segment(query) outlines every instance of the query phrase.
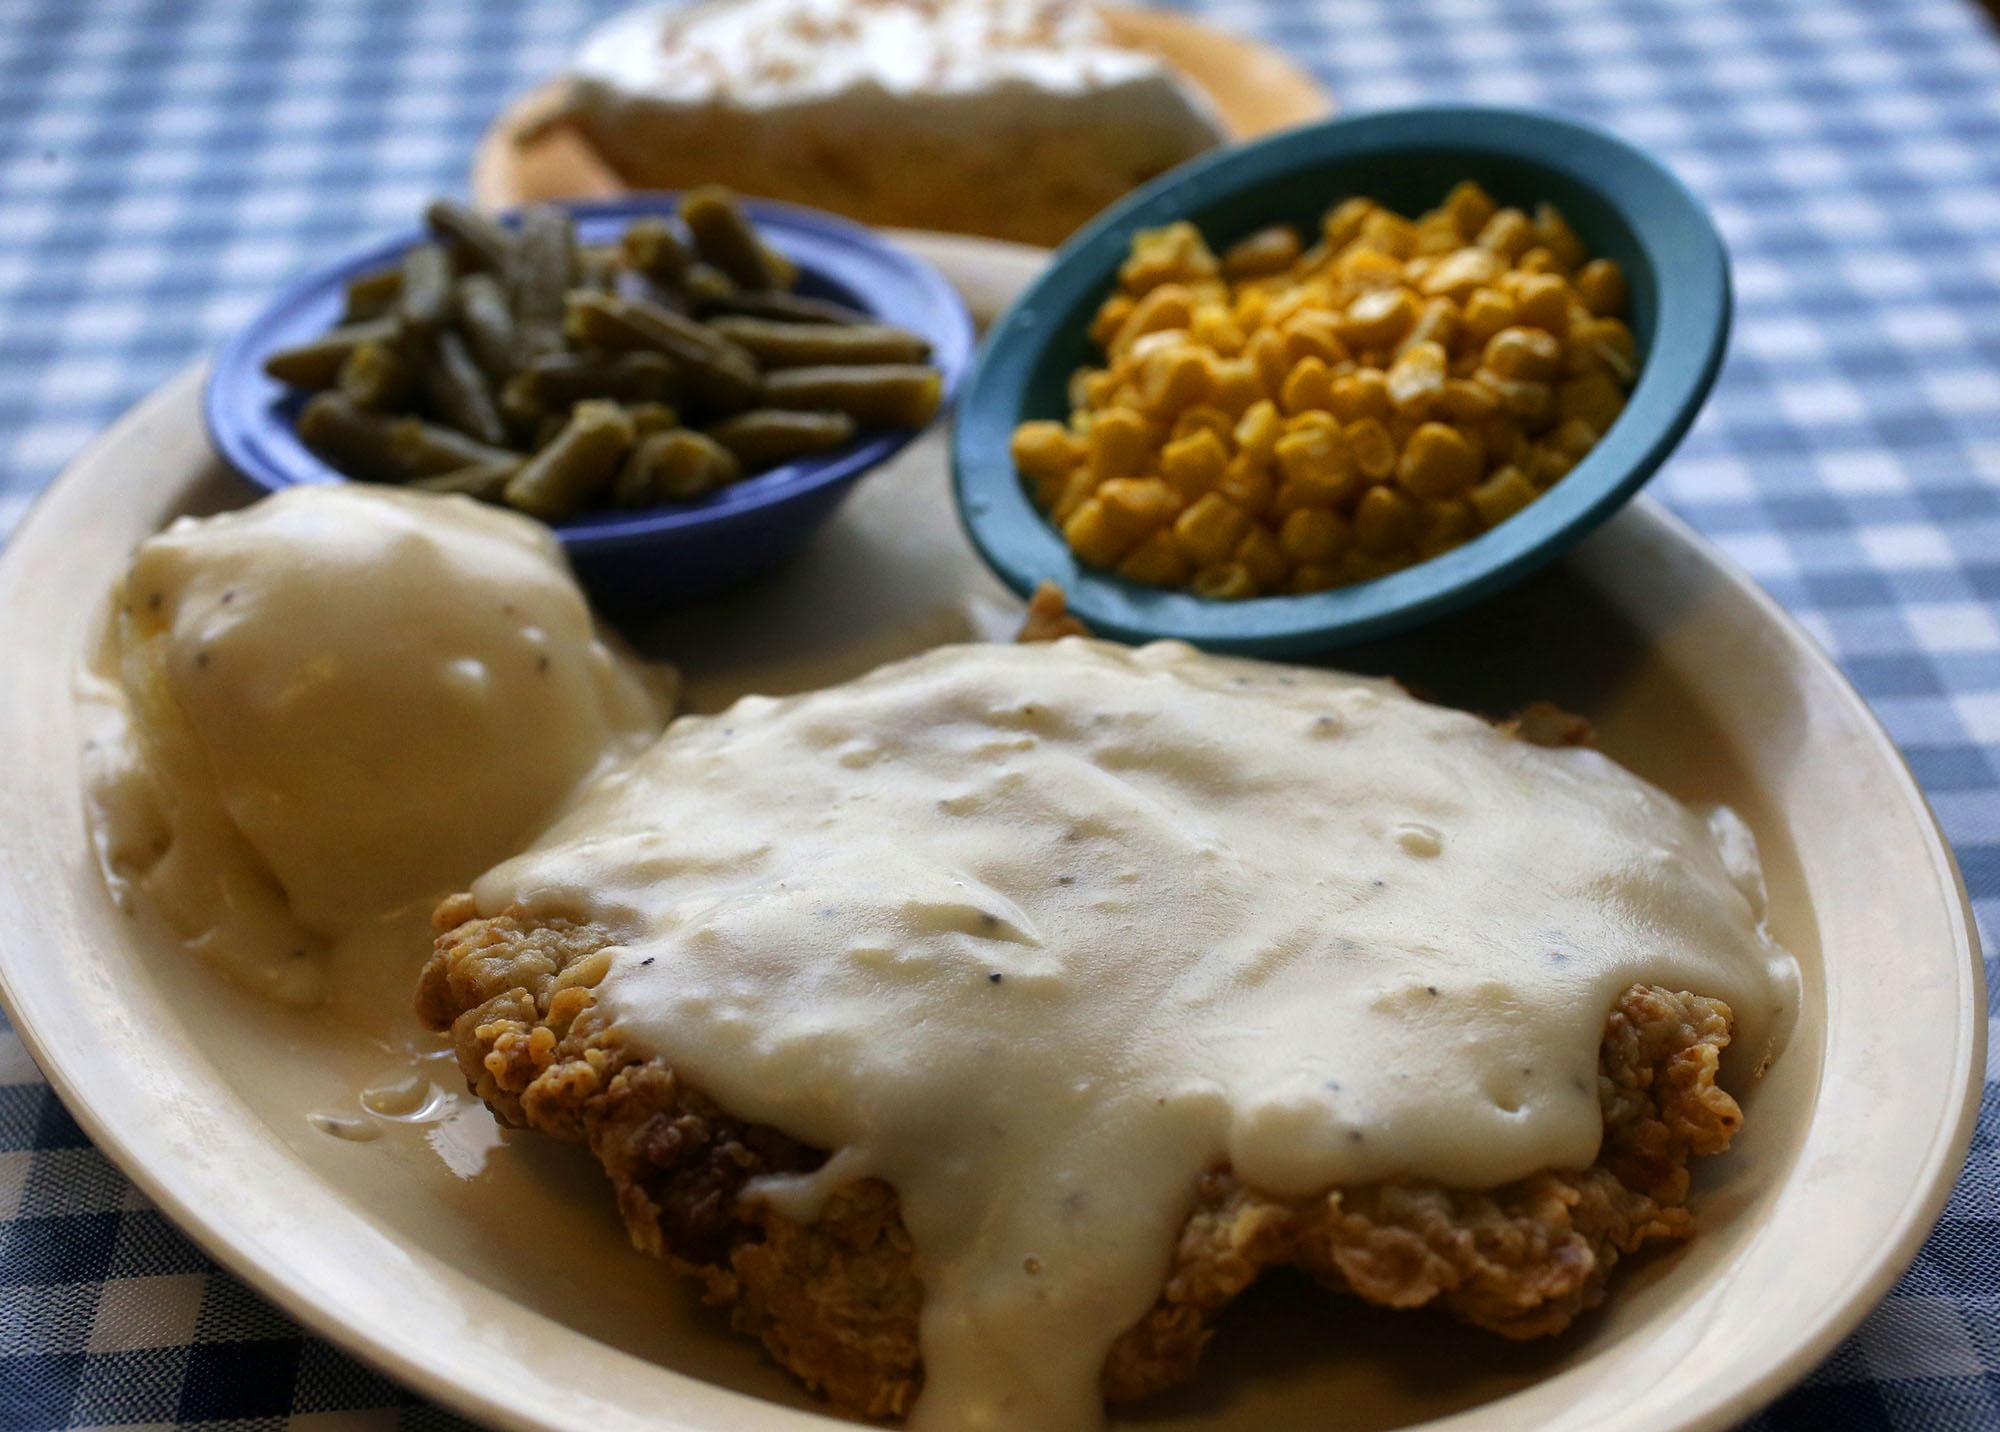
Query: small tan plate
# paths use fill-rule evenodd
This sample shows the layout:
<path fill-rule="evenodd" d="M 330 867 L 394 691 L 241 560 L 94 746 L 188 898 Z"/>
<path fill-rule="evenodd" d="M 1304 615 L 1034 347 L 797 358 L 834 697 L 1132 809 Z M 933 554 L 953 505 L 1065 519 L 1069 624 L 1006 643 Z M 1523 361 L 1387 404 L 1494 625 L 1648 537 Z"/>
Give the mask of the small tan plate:
<path fill-rule="evenodd" d="M 1169 62 L 1208 97 L 1235 139 L 1245 139 L 1324 116 L 1333 106 L 1324 89 L 1274 49 L 1164 10 L 1106 7 L 1101 13 L 1117 38 Z M 570 128 L 541 126 L 561 97 L 562 83 L 552 81 L 515 100 L 488 129 L 476 149 L 471 176 L 472 197 L 479 206 L 495 210 L 541 200 L 604 198 L 624 192 L 626 186 L 593 148 Z"/>
<path fill-rule="evenodd" d="M 1681 1251 L 1622 1269 L 1607 1306 L 1557 1341 L 1510 1345 L 1428 1315 L 1389 1313 L 1277 1283 L 1234 1310 L 1195 1382 L 1142 1408 L 1129 1425 L 1214 1432 L 1339 1425 L 1348 1432 L 1423 1424 L 1470 1432 L 1683 1432 L 1727 1426 L 1798 1379 L 1883 1296 L 1933 1223 L 1961 1166 L 1980 1089 L 1985 1009 L 1971 916 L 1951 858 L 1912 779 L 1867 708 L 1796 625 L 1677 521 L 1641 501 L 1552 571 L 1437 630 L 1348 656 L 1454 703 L 1501 713 L 1543 696 L 1592 717 L 1609 752 L 1686 800 L 1730 802 L 1758 834 L 1770 879 L 1772 928 L 1802 961 L 1800 1024 L 1768 1076 L 1746 1092 L 1747 1128 L 1736 1149 L 1701 1168 L 1694 1199 L 1703 1231 Z M 605 1181 L 582 1150 L 500 1132 L 459 1094 L 382 1118 L 370 1143 L 333 1137 L 308 1121 L 313 1112 L 359 1112 L 356 1091 L 430 1047 L 407 1011 L 422 937 L 375 970 L 349 969 L 333 1015 L 286 1013 L 238 992 L 113 908 L 89 860 L 76 773 L 79 717 L 70 689 L 110 585 L 134 544 L 177 513 L 241 504 L 251 491 L 213 466 L 190 372 L 140 407 L 79 458 L 0 557 L 0 995 L 51 1080 L 94 1140 L 213 1255 L 305 1322 L 428 1396 L 488 1423 L 529 1430 L 771 1432 L 829 1426 L 803 1394 L 625 1242 Z M 684 665 L 694 706 L 710 710 L 742 691 L 810 688 L 942 641 L 1005 636 L 1020 608 L 976 563 L 950 511 L 941 441 L 934 435 L 867 480 L 797 563 L 769 583 L 632 633 L 642 646 Z M 920 244 L 988 317 L 1036 271 L 1036 252 L 960 239 Z"/>

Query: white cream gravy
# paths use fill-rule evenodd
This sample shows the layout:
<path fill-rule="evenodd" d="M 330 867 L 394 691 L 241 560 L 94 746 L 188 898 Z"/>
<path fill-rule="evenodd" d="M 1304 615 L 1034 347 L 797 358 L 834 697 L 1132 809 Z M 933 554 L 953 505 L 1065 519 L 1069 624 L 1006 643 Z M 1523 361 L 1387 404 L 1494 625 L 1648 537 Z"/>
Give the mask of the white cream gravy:
<path fill-rule="evenodd" d="M 600 993 L 631 1048 L 664 1057 L 729 1110 L 834 1152 L 822 1172 L 762 1192 L 804 1217 L 833 1186 L 872 1174 L 894 1184 L 923 1269 L 925 1383 L 913 1427 L 1090 1429 L 1102 1423 L 1097 1376 L 1109 1345 L 1153 1303 L 1198 1173 L 1225 1160 L 1246 1183 L 1281 1197 L 1396 1176 L 1475 1188 L 1594 1160 L 1602 1128 L 1593 1075 L 1605 1014 L 1623 988 L 1641 980 L 1726 998 L 1753 1049 L 1774 1038 L 1793 995 L 1792 962 L 1764 933 L 1754 842 L 1729 812 L 1695 813 L 1592 750 L 1544 750 L 1375 680 L 1201 655 L 1176 643 L 1132 649 L 1072 638 L 1052 647 L 950 646 L 804 697 L 744 699 L 719 716 L 681 719 L 647 755 L 593 783 L 537 846 L 477 882 L 478 903 L 605 921 L 623 946 Z"/>

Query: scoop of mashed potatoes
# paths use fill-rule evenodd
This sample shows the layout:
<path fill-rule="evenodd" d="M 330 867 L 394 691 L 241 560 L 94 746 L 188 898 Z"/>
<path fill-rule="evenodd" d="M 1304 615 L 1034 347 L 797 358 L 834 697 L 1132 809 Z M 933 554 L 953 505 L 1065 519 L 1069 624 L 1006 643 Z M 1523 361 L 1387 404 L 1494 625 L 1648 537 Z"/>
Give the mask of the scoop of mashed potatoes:
<path fill-rule="evenodd" d="M 531 837 L 580 782 L 648 745 L 668 714 L 664 682 L 605 642 L 550 533 L 522 517 L 468 500 L 345 485 L 293 488 L 235 513 L 178 522 L 140 547 L 122 584 L 88 706 L 95 709 L 86 753 L 97 849 L 116 891 L 150 902 L 184 943 L 254 987 L 293 1004 L 325 996 L 328 948 L 354 929 L 457 888 Z"/>

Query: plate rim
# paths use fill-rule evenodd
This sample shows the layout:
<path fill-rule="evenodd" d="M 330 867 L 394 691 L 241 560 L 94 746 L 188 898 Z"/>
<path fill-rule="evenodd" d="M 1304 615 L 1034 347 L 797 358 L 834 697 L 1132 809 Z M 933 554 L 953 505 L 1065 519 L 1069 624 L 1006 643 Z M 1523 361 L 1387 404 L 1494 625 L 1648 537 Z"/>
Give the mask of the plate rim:
<path fill-rule="evenodd" d="M 1788 1352 L 1674 1425 L 1686 1429 L 1720 1427 L 1778 1395 L 1818 1362 L 1878 1304 L 1883 1293 L 1899 1279 L 1950 1197 L 1971 1136 L 1983 1087 L 1984 981 L 1977 927 L 1958 865 L 1921 788 L 1881 723 L 1830 658 L 1789 613 L 1688 525 L 1648 500 L 1636 507 L 1756 607 L 1794 653 L 1826 679 L 1878 757 L 1921 831 L 1926 855 L 1954 917 L 1943 921 L 1953 938 L 1957 1053 L 1948 1105 L 1953 1117 L 1939 1121 L 1893 1227 L 1857 1265 L 1844 1294 Z M 302 1324 L 425 1397 L 501 1426 L 537 1429 L 567 1424 L 499 1402 L 465 1379 L 446 1339 L 405 1347 L 374 1328 L 360 1326 L 317 1299 L 307 1280 L 283 1266 L 258 1260 L 254 1243 L 222 1210 L 205 1208 L 172 1167 L 157 1166 L 135 1150 L 123 1131 L 134 1115 L 98 1107 L 87 1059 L 63 1053 L 27 1013 L 13 971 L 15 946 L 0 938 L 0 999 L 50 1086 L 99 1150 L 210 1256 Z M 42 538 L 48 496 L 141 424 L 176 406 L 198 402 L 201 366 L 197 363 L 144 400 L 85 448 L 26 514 L 13 541 L 0 553 L 0 590 Z M 747 1404 L 769 1405 L 662 1367 L 663 1372 Z M 818 1412 L 785 1411 L 802 1425 L 844 1426 Z M 1480 1407 L 1430 1424 L 1455 1427 L 1486 1412 Z M 0 866 L 0 885 L 12 878 L 11 860 Z"/>

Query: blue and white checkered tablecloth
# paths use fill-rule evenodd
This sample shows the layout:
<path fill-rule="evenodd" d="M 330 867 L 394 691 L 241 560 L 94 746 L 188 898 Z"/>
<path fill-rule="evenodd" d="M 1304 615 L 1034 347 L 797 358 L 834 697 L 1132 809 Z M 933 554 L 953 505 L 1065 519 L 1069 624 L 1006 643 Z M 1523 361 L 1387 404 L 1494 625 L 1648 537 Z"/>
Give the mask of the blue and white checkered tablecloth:
<path fill-rule="evenodd" d="M 2000 912 L 2000 33 L 1968 0 L 1209 0 L 1204 14 L 1274 41 L 1320 74 L 1350 110 L 1433 97 L 1537 103 L 1592 116 L 1661 153 L 1712 206 L 1733 249 L 1740 308 L 1733 351 L 1708 412 L 1654 489 L 1766 584 L 1834 653 L 1905 750 L 1956 847 L 1991 950 Z M 398 225 L 434 190 L 461 188 L 471 147 L 501 102 L 559 65 L 572 38 L 611 0 L 499 5 L 480 0 L 0 0 L 0 537 L 76 449 L 126 407 L 223 336 L 288 275 Z M 340 1427 L 448 1421 L 270 1310 L 187 1243 L 89 1145 L 0 1021 L 0 1429 L 175 1424 Z M 1752 1425 L 1767 1429 L 2000 1429 L 2000 1074 L 1993 1069 L 1968 1171 L 1938 1229 L 1892 1297 L 1809 1381 Z"/>

